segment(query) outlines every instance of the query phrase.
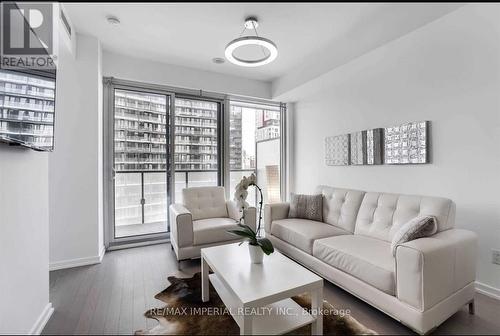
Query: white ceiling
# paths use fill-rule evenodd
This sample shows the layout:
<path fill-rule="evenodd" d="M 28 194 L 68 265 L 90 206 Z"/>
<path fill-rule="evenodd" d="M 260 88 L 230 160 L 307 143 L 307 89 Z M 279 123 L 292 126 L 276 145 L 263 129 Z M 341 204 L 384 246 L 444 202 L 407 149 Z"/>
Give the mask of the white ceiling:
<path fill-rule="evenodd" d="M 182 3 L 178 4 L 166 3 L 65 3 L 68 14 L 78 32 L 98 37 L 106 50 L 135 57 L 266 81 L 270 81 L 288 74 L 314 62 L 323 50 L 331 52 L 332 48 L 343 54 L 342 60 L 353 59 L 359 56 L 360 51 L 375 47 L 405 34 L 458 8 L 461 4 L 442 4 L 422 3 L 418 4 L 314 3 Z M 250 15 L 258 16 L 260 25 L 258 31 L 260 35 L 272 40 L 278 45 L 279 56 L 273 63 L 257 68 L 243 68 L 227 62 L 221 65 L 212 64 L 213 57 L 224 57 L 224 48 L 229 41 L 239 36 L 242 30 L 244 18 Z M 121 21 L 120 25 L 114 26 L 107 23 L 106 15 L 116 15 Z M 328 64 L 329 69 L 336 64 Z M 324 57 L 319 58 L 327 64 Z"/>

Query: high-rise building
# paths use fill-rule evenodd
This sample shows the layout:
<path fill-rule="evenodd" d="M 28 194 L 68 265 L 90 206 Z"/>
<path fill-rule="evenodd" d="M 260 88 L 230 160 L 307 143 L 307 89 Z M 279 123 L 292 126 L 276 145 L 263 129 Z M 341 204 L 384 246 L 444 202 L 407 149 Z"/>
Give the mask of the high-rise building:
<path fill-rule="evenodd" d="M 242 169 L 243 167 L 242 137 L 242 107 L 240 106 L 231 105 L 230 114 L 230 168 L 233 170 Z"/>
<path fill-rule="evenodd" d="M 0 139 L 19 142 L 41 149 L 52 149 L 53 143 L 53 134 L 55 94 L 55 79 L 43 79 L 39 77 L 22 73 L 15 73 L 4 71 L 0 71 Z"/>
<path fill-rule="evenodd" d="M 145 170 L 152 171 L 165 170 L 167 162 L 167 148 L 166 129 L 168 120 L 167 113 L 167 96 L 147 94 L 122 90 L 115 90 L 115 122 L 114 129 L 115 135 L 114 139 L 115 153 L 115 171 L 138 171 Z"/>
<path fill-rule="evenodd" d="M 163 96 L 116 90 L 115 95 L 115 170 L 166 170 L 167 160 L 167 98 Z M 175 106 L 175 148 L 174 161 L 176 170 L 183 171 L 217 170 L 218 166 L 218 103 L 189 99 L 177 98 Z M 236 131 L 231 133 L 232 153 L 231 157 L 236 166 L 241 166 L 241 110 L 240 113 L 231 113 Z"/>
<path fill-rule="evenodd" d="M 280 114 L 279 110 L 271 109 L 271 107 L 268 109 L 260 109 L 256 110 L 256 142 L 273 139 L 279 138 L 280 134 Z"/>
<path fill-rule="evenodd" d="M 218 104 L 214 102 L 189 99 L 176 98 L 175 106 L 175 144 L 176 144 L 174 161 L 176 170 L 218 170 Z"/>

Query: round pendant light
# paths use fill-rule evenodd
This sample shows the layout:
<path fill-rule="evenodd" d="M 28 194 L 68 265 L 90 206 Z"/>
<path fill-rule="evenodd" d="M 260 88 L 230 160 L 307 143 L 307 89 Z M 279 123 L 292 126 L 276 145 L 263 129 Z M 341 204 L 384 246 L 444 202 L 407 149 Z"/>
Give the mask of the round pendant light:
<path fill-rule="evenodd" d="M 225 49 L 225 57 L 232 63 L 240 66 L 249 67 L 255 67 L 264 65 L 270 63 L 275 60 L 278 55 L 278 50 L 276 45 L 270 40 L 259 36 L 256 29 L 258 25 L 257 19 L 253 17 L 250 17 L 245 20 L 244 29 L 240 36 L 228 43 Z M 263 57 L 256 59 L 246 59 L 235 55 L 235 51 L 239 48 L 245 46 L 253 46 L 251 45 L 261 48 L 263 53 Z M 255 36 L 241 36 L 247 28 L 255 30 Z"/>

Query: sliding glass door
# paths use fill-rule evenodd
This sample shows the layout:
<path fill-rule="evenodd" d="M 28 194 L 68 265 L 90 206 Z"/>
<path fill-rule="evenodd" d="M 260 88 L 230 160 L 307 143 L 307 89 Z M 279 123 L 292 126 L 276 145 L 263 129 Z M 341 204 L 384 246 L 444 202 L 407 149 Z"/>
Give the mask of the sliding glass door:
<path fill-rule="evenodd" d="M 222 100 L 186 95 L 160 87 L 112 79 L 108 79 L 105 83 L 106 110 L 105 129 L 107 133 L 105 137 L 105 188 L 106 236 L 107 246 L 148 241 L 168 238 L 169 228 L 168 217 L 169 205 L 175 201 L 182 203 L 182 189 L 189 187 L 222 185 L 221 140 L 220 123 L 223 105 Z"/>
<path fill-rule="evenodd" d="M 114 89 L 114 162 L 113 166 L 114 178 L 114 223 L 113 227 L 114 239 L 128 237 L 163 233 L 168 231 L 167 218 L 169 179 L 170 174 L 169 159 L 169 116 L 170 96 L 138 91 L 119 89 Z"/>

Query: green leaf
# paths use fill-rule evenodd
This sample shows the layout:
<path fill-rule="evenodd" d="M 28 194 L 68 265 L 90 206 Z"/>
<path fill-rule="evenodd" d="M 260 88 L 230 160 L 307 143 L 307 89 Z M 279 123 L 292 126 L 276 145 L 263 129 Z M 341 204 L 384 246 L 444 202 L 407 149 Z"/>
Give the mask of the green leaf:
<path fill-rule="evenodd" d="M 270 240 L 266 238 L 258 238 L 257 241 L 258 245 L 261 246 L 262 249 L 265 254 L 268 255 L 274 252 L 274 248 Z"/>
<path fill-rule="evenodd" d="M 227 230 L 228 233 L 247 239 L 252 243 L 256 243 L 256 239 L 255 235 L 252 234 L 247 231 L 238 229 L 234 229 L 230 230 Z"/>
<path fill-rule="evenodd" d="M 256 232 L 249 226 L 244 224 L 237 224 L 238 226 L 239 227 L 243 229 L 256 236 Z"/>
<path fill-rule="evenodd" d="M 253 236 L 246 231 L 238 229 L 230 229 L 232 230 L 227 230 L 228 233 L 239 236 L 249 238 L 253 238 Z"/>

